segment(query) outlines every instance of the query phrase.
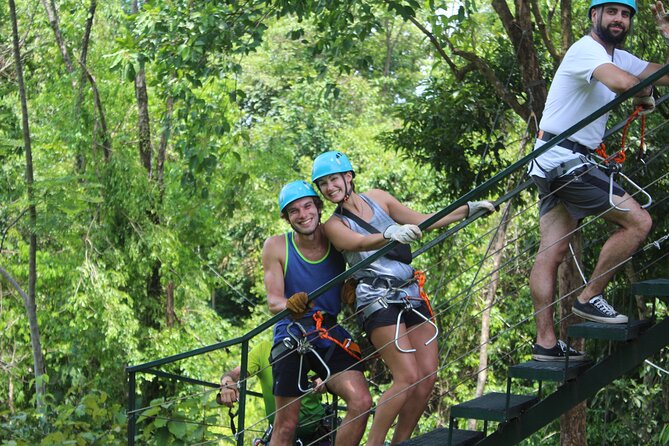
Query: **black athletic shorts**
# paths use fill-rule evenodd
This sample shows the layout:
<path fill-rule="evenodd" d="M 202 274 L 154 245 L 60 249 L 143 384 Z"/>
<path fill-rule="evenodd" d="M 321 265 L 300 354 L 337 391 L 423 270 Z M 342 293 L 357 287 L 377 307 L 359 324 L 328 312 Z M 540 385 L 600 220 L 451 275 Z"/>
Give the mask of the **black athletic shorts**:
<path fill-rule="evenodd" d="M 298 379 L 300 368 L 300 361 L 301 355 L 294 350 L 288 350 L 274 359 L 270 355 L 270 360 L 274 382 L 273 391 L 274 396 L 294 397 L 303 395 L 298 386 Z M 364 372 L 363 365 L 338 345 L 334 344 L 330 357 L 326 360 L 331 376 L 339 372 L 350 370 Z M 323 381 L 327 377 L 327 373 L 320 360 L 312 353 L 306 353 L 303 357 L 301 383 L 303 389 L 308 388 L 307 372 L 314 371 Z M 330 349 L 314 348 L 324 360 Z"/>
<path fill-rule="evenodd" d="M 572 172 L 557 179 L 550 183 L 544 178 L 532 176 L 532 179 L 539 189 L 540 203 L 539 202 L 540 216 L 544 215 L 554 208 L 558 203 L 562 203 L 572 218 L 578 220 L 591 215 L 596 215 L 605 211 L 611 207 L 609 200 L 609 177 L 597 167 L 591 165 L 577 168 Z M 613 195 L 622 196 L 626 193 L 619 185 L 614 182 L 613 189 Z"/>
<path fill-rule="evenodd" d="M 402 308 L 400 305 L 390 304 L 387 309 L 382 309 L 374 313 L 363 321 L 362 312 L 358 314 L 358 321 L 361 325 L 364 331 L 371 336 L 371 331 L 375 328 L 384 326 L 395 325 L 397 321 L 397 317 Z M 408 328 L 426 321 L 412 311 L 405 311 L 402 315 L 401 320 Z M 421 302 L 420 306 L 415 309 L 420 313 L 430 320 L 430 313 L 425 302 Z"/>

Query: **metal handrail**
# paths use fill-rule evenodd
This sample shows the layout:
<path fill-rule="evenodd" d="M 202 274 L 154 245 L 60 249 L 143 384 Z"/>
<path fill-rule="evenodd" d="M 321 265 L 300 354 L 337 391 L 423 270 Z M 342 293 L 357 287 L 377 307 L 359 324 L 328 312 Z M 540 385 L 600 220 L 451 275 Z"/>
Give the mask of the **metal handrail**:
<path fill-rule="evenodd" d="M 467 202 L 482 196 L 498 183 L 587 125 L 593 122 L 659 79 L 669 73 L 669 63 L 653 74 L 569 128 L 545 143 L 480 185 L 465 194 L 418 225 L 423 231 Z M 129 377 L 128 424 L 128 445 L 134 445 L 136 415 L 134 415 L 136 385 L 135 374 L 156 367 L 234 345 L 242 344 L 241 376 L 247 376 L 248 341 L 289 315 L 288 310 L 283 310 L 242 336 L 196 349 L 141 364 L 125 367 Z M 309 294 L 309 301 L 316 299 L 334 286 L 341 283 L 361 269 L 366 267 L 393 249 L 398 242 L 392 241 L 368 257 L 322 285 Z M 246 392 L 246 380 L 242 380 L 240 387 L 238 445 L 243 445 L 245 398 Z M 510 193 L 499 199 L 495 204 L 508 200 L 529 186 L 530 182 L 525 182 Z M 482 212 L 461 222 L 448 232 L 450 234 L 462 228 L 483 215 Z M 621 126 L 612 128 L 606 136 L 618 130 Z M 423 253 L 427 249 L 417 250 L 414 257 Z M 433 241 L 430 247 L 437 243 Z"/>

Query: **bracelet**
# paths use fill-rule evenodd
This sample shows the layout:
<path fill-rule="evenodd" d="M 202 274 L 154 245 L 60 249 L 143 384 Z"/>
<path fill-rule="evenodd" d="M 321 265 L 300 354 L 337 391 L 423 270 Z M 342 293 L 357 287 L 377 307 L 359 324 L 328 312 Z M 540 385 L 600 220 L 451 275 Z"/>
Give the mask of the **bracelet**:
<path fill-rule="evenodd" d="M 665 34 L 662 34 L 662 36 L 664 39 L 666 45 L 669 46 L 669 36 Z"/>

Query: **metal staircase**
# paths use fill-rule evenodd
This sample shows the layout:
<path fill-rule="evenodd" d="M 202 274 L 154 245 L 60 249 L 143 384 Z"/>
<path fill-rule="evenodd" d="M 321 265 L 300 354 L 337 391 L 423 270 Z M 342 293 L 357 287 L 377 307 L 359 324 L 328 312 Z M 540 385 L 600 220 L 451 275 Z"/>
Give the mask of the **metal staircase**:
<path fill-rule="evenodd" d="M 604 387 L 643 364 L 645 359 L 655 354 L 669 344 L 669 316 L 657 321 L 654 314 L 655 307 L 653 298 L 653 317 L 647 320 L 631 320 L 626 324 L 613 325 L 589 322 L 570 326 L 568 334 L 570 338 L 578 337 L 616 342 L 614 352 L 596 362 L 591 361 L 571 362 L 546 362 L 530 361 L 509 367 L 506 393 L 493 393 L 453 406 L 451 410 L 449 427 L 436 430 L 402 443 L 403 446 L 438 444 L 457 446 L 515 445 L 580 403 L 593 396 Z M 669 279 L 654 279 L 636 283 L 631 286 L 632 295 L 656 298 L 669 302 Z M 519 395 L 511 393 L 512 379 L 532 380 L 539 382 L 537 395 Z M 484 432 L 458 430 L 456 422 L 457 418 L 484 420 Z M 562 384 L 552 393 L 542 398 L 542 381 L 554 381 Z M 488 436 L 488 422 L 498 422 L 497 429 Z"/>

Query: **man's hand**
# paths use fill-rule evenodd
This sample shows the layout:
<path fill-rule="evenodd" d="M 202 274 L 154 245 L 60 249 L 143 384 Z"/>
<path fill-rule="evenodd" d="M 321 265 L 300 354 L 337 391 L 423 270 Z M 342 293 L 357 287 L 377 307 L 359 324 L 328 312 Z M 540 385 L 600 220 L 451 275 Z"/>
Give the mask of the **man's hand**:
<path fill-rule="evenodd" d="M 288 299 L 286 303 L 286 307 L 291 313 L 292 318 L 297 320 L 303 318 L 308 310 L 309 306 L 308 297 L 307 293 L 303 292 L 299 292 L 294 294 Z"/>
<path fill-rule="evenodd" d="M 356 300 L 356 293 L 357 279 L 350 278 L 345 280 L 342 286 L 341 293 L 341 300 L 343 304 L 348 305 L 353 305 Z"/>
<path fill-rule="evenodd" d="M 408 244 L 421 238 L 422 237 L 422 233 L 420 229 L 417 225 L 409 224 L 402 225 L 394 224 L 385 229 L 383 233 L 384 238 L 396 241 L 404 244 Z"/>
<path fill-rule="evenodd" d="M 468 211 L 467 218 L 468 218 L 480 211 L 483 210 L 491 213 L 496 211 L 495 207 L 493 203 L 489 201 L 475 201 L 467 203 L 469 209 Z"/>
<path fill-rule="evenodd" d="M 633 97 L 633 105 L 634 109 L 641 107 L 640 112 L 639 110 L 639 115 L 645 115 L 650 113 L 654 111 L 655 107 L 655 101 L 653 96 L 635 97 Z"/>
<path fill-rule="evenodd" d="M 224 375 L 221 379 L 221 386 L 216 398 L 216 402 L 220 405 L 224 405 L 228 407 L 232 407 L 234 403 L 239 400 L 239 394 L 236 383 L 232 379 L 229 375 Z"/>
<path fill-rule="evenodd" d="M 655 5 L 651 5 L 651 9 L 652 11 L 660 32 L 667 46 L 669 46 L 669 13 L 666 12 L 662 2 L 658 0 Z"/>
<path fill-rule="evenodd" d="M 322 394 L 326 392 L 327 390 L 326 386 L 322 380 L 322 379 L 317 377 L 313 380 L 313 384 L 312 389 L 313 387 L 313 392 L 317 394 Z"/>

